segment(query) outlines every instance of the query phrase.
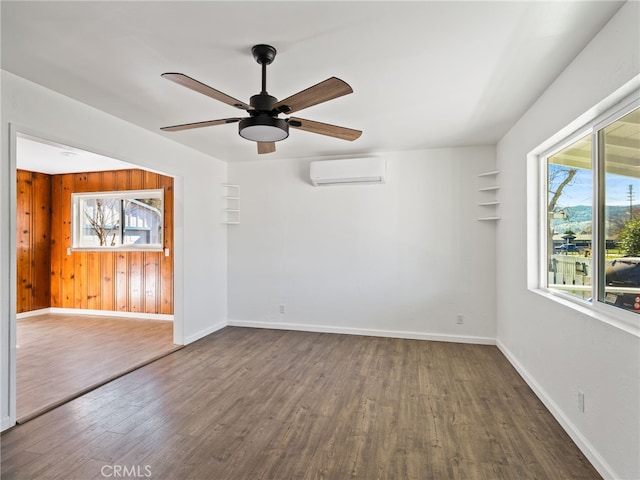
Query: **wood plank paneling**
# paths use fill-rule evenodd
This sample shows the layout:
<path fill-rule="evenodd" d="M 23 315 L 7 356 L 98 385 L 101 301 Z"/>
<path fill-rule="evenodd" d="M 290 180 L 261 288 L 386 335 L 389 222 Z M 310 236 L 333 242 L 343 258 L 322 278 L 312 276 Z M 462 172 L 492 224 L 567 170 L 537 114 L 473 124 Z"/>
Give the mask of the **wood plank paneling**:
<path fill-rule="evenodd" d="M 73 294 L 74 302 L 67 308 L 73 308 L 84 309 L 88 308 L 86 300 L 87 276 L 87 257 L 88 253 L 84 251 L 73 252 L 73 273 L 71 277 L 72 281 Z"/>
<path fill-rule="evenodd" d="M 117 252 L 104 252 L 99 256 L 101 261 L 100 274 L 100 305 L 100 309 L 106 310 L 105 306 L 111 306 L 110 310 L 118 310 L 115 293 L 116 289 L 115 278 L 116 280 L 116 260 Z M 116 171 L 107 171 L 102 173 L 102 182 L 106 185 L 115 185 L 117 180 Z"/>
<path fill-rule="evenodd" d="M 101 279 L 100 302 L 100 309 L 104 309 L 104 305 L 115 305 L 115 287 L 114 283 L 115 261 L 115 252 L 106 252 L 99 256 L 101 262 L 100 273 Z"/>
<path fill-rule="evenodd" d="M 67 248 L 71 247 L 71 192 L 114 191 L 165 188 L 164 245 L 173 251 L 173 179 L 151 172 L 139 170 L 125 170 L 123 171 L 56 175 L 52 178 L 54 197 L 52 217 L 57 224 L 52 232 L 51 273 L 51 300 L 52 306 L 64 308 L 84 308 L 119 311 L 173 314 L 173 257 L 165 257 L 163 252 L 99 252 L 73 251 L 67 256 Z"/>
<path fill-rule="evenodd" d="M 157 295 L 158 288 L 159 262 L 159 256 L 154 252 L 144 252 L 142 256 L 144 275 L 144 304 L 146 313 L 152 313 L 160 311 L 159 304 L 159 295 Z"/>
<path fill-rule="evenodd" d="M 50 307 L 50 273 L 51 259 L 50 255 L 51 249 L 50 239 L 51 225 L 51 185 L 49 176 L 37 173 L 32 175 L 34 187 L 33 207 L 33 244 L 36 252 L 33 261 L 33 298 L 32 310 Z"/>
<path fill-rule="evenodd" d="M 144 282 L 143 255 L 141 252 L 130 252 L 128 256 L 128 270 L 129 292 L 129 304 L 128 311 L 137 312 L 144 312 Z M 131 170 L 129 173 L 129 190 L 137 190 L 145 188 L 144 181 L 144 172 L 140 170 Z"/>
<path fill-rule="evenodd" d="M 162 254 L 159 261 L 160 267 L 158 272 L 160 293 L 159 302 L 160 313 L 165 314 L 169 314 L 173 313 L 173 260 L 174 256 L 173 245 L 173 235 L 174 231 L 173 222 L 164 222 L 163 230 L 164 249 L 168 249 L 169 256 Z M 174 206 L 174 200 L 173 179 L 169 177 L 161 176 L 159 186 L 164 189 L 164 208 L 165 212 L 170 212 L 173 216 Z"/>
<path fill-rule="evenodd" d="M 74 308 L 74 267 L 75 257 L 67 253 L 67 249 L 71 247 L 71 227 L 72 229 L 71 214 L 72 209 L 71 202 L 71 194 L 74 188 L 74 175 L 53 176 L 60 177 L 61 187 L 61 193 L 60 202 L 52 206 L 53 210 L 60 210 L 60 217 L 62 221 L 61 239 L 56 244 L 56 248 L 61 250 L 60 258 L 61 262 L 60 271 L 61 279 L 59 296 L 61 301 L 58 307 L 70 308 Z M 52 258 L 58 258 L 58 254 L 56 256 Z"/>
<path fill-rule="evenodd" d="M 114 299 L 116 307 L 115 311 L 128 311 L 129 300 L 128 289 L 128 262 L 127 257 L 124 252 L 116 252 L 115 271 L 116 283 L 115 281 Z"/>
<path fill-rule="evenodd" d="M 25 172 L 17 171 L 17 230 L 16 234 L 17 256 L 17 312 L 32 311 L 31 304 L 32 291 L 31 246 L 31 235 L 32 231 L 31 212 L 32 185 L 30 172 Z"/>
<path fill-rule="evenodd" d="M 60 203 L 62 196 L 62 185 L 59 178 L 51 178 L 51 266 L 50 271 L 51 307 L 59 307 L 61 303 L 60 294 L 62 290 L 61 285 L 61 274 L 60 269 L 63 261 L 62 256 L 65 252 L 56 244 L 62 240 L 62 233 L 64 230 L 62 212 L 60 208 L 52 208 L 52 206 Z"/>
<path fill-rule="evenodd" d="M 17 170 L 16 175 L 17 187 L 16 191 L 17 221 L 16 241 L 17 249 L 17 268 L 16 305 L 18 313 L 26 312 L 49 307 L 51 294 L 50 286 L 51 250 L 50 234 L 51 230 L 51 181 L 48 175 L 29 171 Z"/>
<path fill-rule="evenodd" d="M 101 269 L 102 269 L 102 252 L 87 252 L 87 262 L 87 309 L 100 310 L 102 305 L 101 298 L 102 289 L 101 288 L 103 281 Z"/>
<path fill-rule="evenodd" d="M 72 211 L 71 196 L 72 192 L 113 191 L 164 188 L 165 194 L 164 247 L 173 252 L 173 179 L 151 172 L 139 170 L 129 170 L 113 172 L 97 172 L 49 176 L 44 174 L 18 170 L 17 175 L 17 307 L 18 313 L 49 307 L 91 309 L 169 314 L 173 314 L 173 256 L 165 257 L 163 252 L 109 252 L 67 251 L 71 246 Z"/>
<path fill-rule="evenodd" d="M 143 304 L 144 300 L 143 291 L 143 283 L 142 252 L 127 252 L 128 262 L 128 273 L 127 273 L 129 285 L 128 311 L 135 312 L 139 312 L 143 311 Z"/>
<path fill-rule="evenodd" d="M 144 181 L 145 176 L 143 171 L 139 170 L 129 170 L 129 185 L 128 190 L 136 190 L 146 188 Z"/>

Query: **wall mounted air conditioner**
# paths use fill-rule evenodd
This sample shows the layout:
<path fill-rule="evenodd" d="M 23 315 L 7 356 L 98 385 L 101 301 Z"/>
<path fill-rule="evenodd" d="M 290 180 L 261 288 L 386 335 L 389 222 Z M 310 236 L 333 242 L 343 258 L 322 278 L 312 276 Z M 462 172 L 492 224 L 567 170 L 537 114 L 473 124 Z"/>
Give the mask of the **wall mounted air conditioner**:
<path fill-rule="evenodd" d="M 312 183 L 316 186 L 360 184 L 378 184 L 385 183 L 386 169 L 386 164 L 384 158 L 367 157 L 362 158 L 334 160 L 314 161 L 310 162 L 310 178 Z"/>

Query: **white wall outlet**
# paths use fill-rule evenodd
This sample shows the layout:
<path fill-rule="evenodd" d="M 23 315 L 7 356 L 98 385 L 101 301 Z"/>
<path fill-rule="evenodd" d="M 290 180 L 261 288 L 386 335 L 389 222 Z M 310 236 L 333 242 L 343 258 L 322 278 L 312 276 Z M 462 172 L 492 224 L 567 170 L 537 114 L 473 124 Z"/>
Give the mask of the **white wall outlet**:
<path fill-rule="evenodd" d="M 464 318 L 463 314 L 457 314 L 457 324 L 461 325 L 464 324 Z"/>
<path fill-rule="evenodd" d="M 280 304 L 279 306 L 279 310 L 280 314 L 284 314 L 285 312 L 285 306 L 284 304 Z"/>
<path fill-rule="evenodd" d="M 577 405 L 578 411 L 584 413 L 585 411 L 585 395 L 583 391 L 579 389 L 577 391 Z"/>

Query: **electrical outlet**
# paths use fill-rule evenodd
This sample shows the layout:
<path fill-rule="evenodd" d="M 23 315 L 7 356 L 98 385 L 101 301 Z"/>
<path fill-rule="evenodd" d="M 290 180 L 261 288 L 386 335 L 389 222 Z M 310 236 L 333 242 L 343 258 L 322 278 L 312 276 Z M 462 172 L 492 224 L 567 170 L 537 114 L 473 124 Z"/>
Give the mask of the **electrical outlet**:
<path fill-rule="evenodd" d="M 585 411 L 585 395 L 583 391 L 579 389 L 577 391 L 577 403 L 578 411 L 584 413 Z"/>
<path fill-rule="evenodd" d="M 464 324 L 464 318 L 463 314 L 458 314 L 457 317 L 457 324 L 461 325 Z"/>
<path fill-rule="evenodd" d="M 280 304 L 279 306 L 279 310 L 280 314 L 284 314 L 285 312 L 285 306 L 284 304 Z"/>

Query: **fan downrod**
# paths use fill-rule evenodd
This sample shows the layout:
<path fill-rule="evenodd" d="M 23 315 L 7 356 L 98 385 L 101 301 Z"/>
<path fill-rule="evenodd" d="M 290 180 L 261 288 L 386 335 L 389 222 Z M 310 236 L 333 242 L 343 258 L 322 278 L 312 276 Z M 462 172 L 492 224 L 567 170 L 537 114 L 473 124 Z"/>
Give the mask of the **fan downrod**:
<path fill-rule="evenodd" d="M 254 58 L 259 64 L 264 65 L 268 65 L 272 63 L 277 53 L 276 49 L 272 46 L 263 44 L 259 44 L 252 47 L 252 53 Z"/>

